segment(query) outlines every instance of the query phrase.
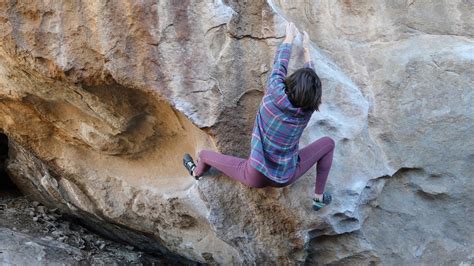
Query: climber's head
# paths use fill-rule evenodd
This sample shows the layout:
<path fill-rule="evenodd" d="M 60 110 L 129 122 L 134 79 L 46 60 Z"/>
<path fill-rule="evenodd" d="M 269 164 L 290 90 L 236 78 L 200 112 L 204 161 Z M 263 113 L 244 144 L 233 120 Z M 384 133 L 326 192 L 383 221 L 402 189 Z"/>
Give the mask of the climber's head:
<path fill-rule="evenodd" d="M 322 96 L 321 82 L 319 78 L 313 69 L 309 68 L 300 68 L 290 75 L 285 79 L 285 83 L 286 87 L 285 90 L 291 103 L 296 107 L 301 107 L 305 111 L 311 110 L 312 111 L 319 111 L 318 107 L 321 103 L 321 94 Z"/>

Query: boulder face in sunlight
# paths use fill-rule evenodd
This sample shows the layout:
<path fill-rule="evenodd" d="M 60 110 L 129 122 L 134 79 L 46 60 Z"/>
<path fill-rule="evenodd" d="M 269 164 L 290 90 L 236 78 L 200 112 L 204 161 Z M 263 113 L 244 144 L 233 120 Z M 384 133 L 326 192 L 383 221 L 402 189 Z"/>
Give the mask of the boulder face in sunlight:
<path fill-rule="evenodd" d="M 471 176 L 474 171 L 473 102 L 474 7 L 467 1 L 446 1 L 438 4 L 416 1 L 389 3 L 370 1 L 246 1 L 167 1 L 115 1 L 88 3 L 54 1 L 29 3 L 9 2 L 0 4 L 0 133 L 7 137 L 8 155 L 3 168 L 23 194 L 78 218 L 102 233 L 148 251 L 172 252 L 203 263 L 235 264 L 354 263 L 369 264 L 437 263 L 440 257 L 454 264 L 472 263 L 474 228 L 471 222 L 474 187 Z M 183 153 L 190 153 L 195 159 L 200 150 L 207 149 L 245 158 L 249 155 L 251 131 L 278 44 L 283 40 L 286 21 L 294 22 L 299 31 L 307 31 L 311 41 L 311 55 L 323 85 L 323 101 L 319 112 L 314 113 L 300 141 L 301 148 L 326 135 L 337 141 L 333 163 L 326 188 L 333 194 L 333 203 L 319 213 L 310 209 L 316 166 L 312 167 L 301 179 L 289 187 L 256 189 L 246 187 L 213 170 L 196 182 L 182 166 Z M 302 66 L 301 38 L 297 37 L 292 49 L 290 72 Z"/>

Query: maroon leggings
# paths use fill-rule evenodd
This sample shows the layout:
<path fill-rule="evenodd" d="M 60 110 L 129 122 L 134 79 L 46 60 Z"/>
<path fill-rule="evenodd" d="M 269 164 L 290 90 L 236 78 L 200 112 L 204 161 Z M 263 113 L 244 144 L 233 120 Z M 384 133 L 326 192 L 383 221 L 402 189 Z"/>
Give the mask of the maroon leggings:
<path fill-rule="evenodd" d="M 335 143 L 333 139 L 327 136 L 319 139 L 299 150 L 300 161 L 294 174 L 286 183 L 278 183 L 268 178 L 260 172 L 250 165 L 250 160 L 222 154 L 209 150 L 201 150 L 197 162 L 197 166 L 194 171 L 197 176 L 201 176 L 204 173 L 209 170 L 211 166 L 216 168 L 226 175 L 250 187 L 259 188 L 270 186 L 273 187 L 283 187 L 291 184 L 305 173 L 317 162 L 317 169 L 315 189 L 316 194 L 323 194 L 327 178 L 332 164 L 333 154 Z"/>

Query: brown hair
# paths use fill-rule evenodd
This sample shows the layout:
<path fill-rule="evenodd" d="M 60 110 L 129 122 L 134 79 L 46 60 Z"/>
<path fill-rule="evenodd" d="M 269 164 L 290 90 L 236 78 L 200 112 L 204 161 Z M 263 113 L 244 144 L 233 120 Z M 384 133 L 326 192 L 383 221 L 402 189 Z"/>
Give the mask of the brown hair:
<path fill-rule="evenodd" d="M 299 107 L 303 109 L 303 111 L 319 111 L 319 106 L 321 103 L 322 90 L 321 87 L 321 82 L 318 76 L 314 70 L 310 68 L 300 68 L 286 78 L 284 82 L 286 86 L 285 91 L 290 101 L 295 107 Z"/>

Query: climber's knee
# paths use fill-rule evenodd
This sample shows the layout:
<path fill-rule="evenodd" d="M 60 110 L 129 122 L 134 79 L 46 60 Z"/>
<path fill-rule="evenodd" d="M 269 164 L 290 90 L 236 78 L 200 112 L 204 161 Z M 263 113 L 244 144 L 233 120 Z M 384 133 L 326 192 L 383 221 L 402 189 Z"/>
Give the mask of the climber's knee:
<path fill-rule="evenodd" d="M 207 150 L 200 150 L 198 153 L 198 157 L 200 157 L 208 155 L 209 151 Z"/>
<path fill-rule="evenodd" d="M 323 142 L 324 140 L 325 145 L 329 145 L 330 147 L 330 149 L 334 149 L 335 147 L 335 142 L 331 137 L 327 136 L 323 137 L 322 138 Z"/>

